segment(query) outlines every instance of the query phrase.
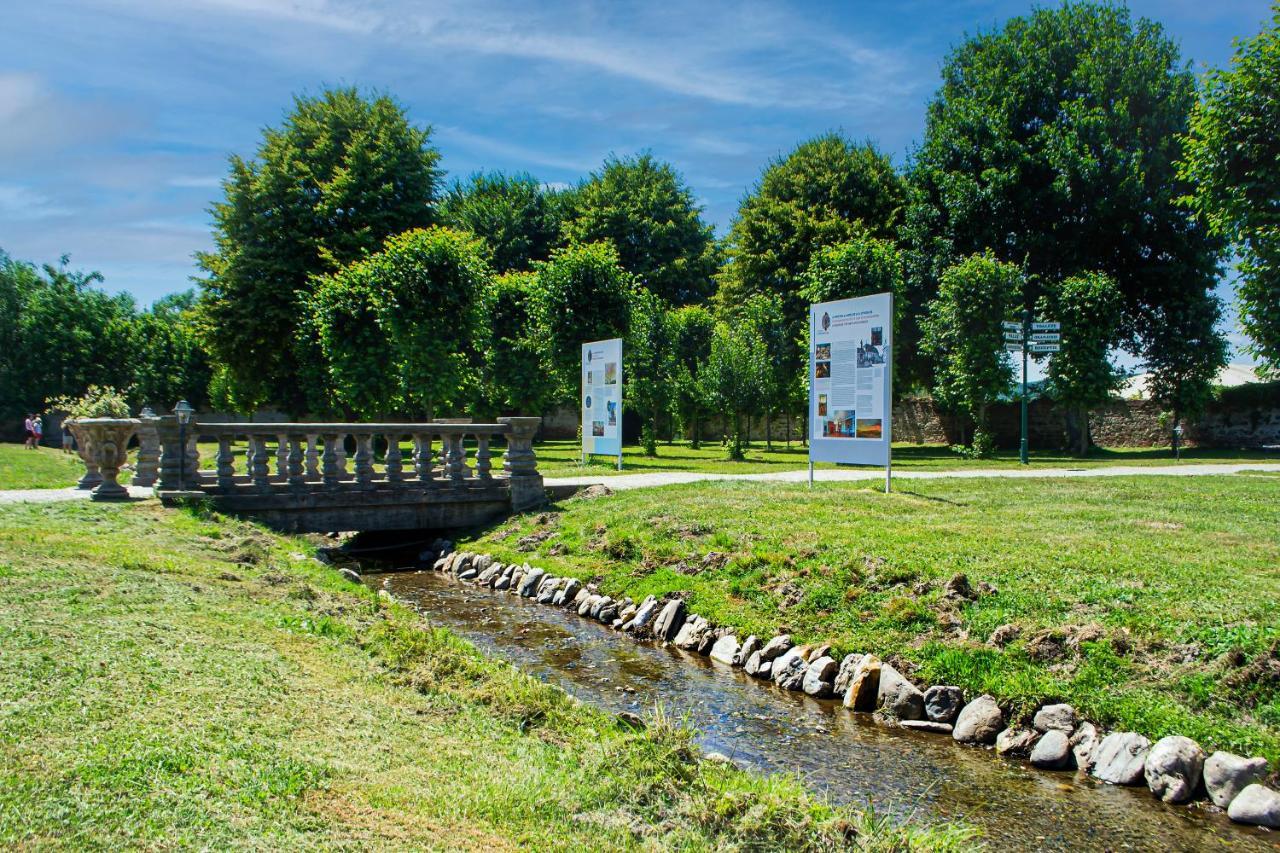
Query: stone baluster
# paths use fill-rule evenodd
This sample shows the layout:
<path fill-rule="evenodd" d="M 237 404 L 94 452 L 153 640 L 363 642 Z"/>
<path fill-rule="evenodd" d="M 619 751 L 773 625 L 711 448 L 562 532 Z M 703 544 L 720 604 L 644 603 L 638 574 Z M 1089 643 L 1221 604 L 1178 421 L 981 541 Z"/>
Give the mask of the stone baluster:
<path fill-rule="evenodd" d="M 498 418 L 498 422 L 508 426 L 506 451 L 503 458 L 505 471 L 509 479 L 512 510 L 518 512 L 545 503 L 546 495 L 541 474 L 537 471 L 536 456 L 533 450 L 533 438 L 541 422 L 541 418 L 533 417 Z"/>
<path fill-rule="evenodd" d="M 366 433 L 356 436 L 357 449 L 355 455 L 355 476 L 358 488 L 367 490 L 373 488 L 373 469 L 372 434 Z"/>
<path fill-rule="evenodd" d="M 251 462 L 250 466 L 251 478 L 255 490 L 261 493 L 267 493 L 271 492 L 268 444 L 266 435 L 251 435 L 250 442 Z"/>
<path fill-rule="evenodd" d="M 282 480 L 286 479 L 288 474 L 289 440 L 287 434 L 279 434 L 276 436 L 277 444 L 275 456 L 276 468 L 276 476 Z"/>
<path fill-rule="evenodd" d="M 306 488 L 306 475 L 304 464 L 303 437 L 298 435 L 285 436 L 288 444 L 287 469 L 287 481 L 290 489 L 297 491 Z"/>
<path fill-rule="evenodd" d="M 477 434 L 477 449 L 475 457 L 475 470 L 477 478 L 488 481 L 492 479 L 491 468 L 490 434 Z"/>
<path fill-rule="evenodd" d="M 446 459 L 445 472 L 446 478 L 454 488 L 462 486 L 466 475 L 464 437 L 460 434 L 446 434 L 445 439 L 445 447 Z"/>
<path fill-rule="evenodd" d="M 336 434 L 325 434 L 323 438 L 322 471 L 322 482 L 326 490 L 337 490 L 340 478 L 338 447 L 341 437 Z"/>
<path fill-rule="evenodd" d="M 135 470 L 131 485 L 142 487 L 151 487 L 155 485 L 158 473 L 160 456 L 160 444 L 157 426 L 158 418 L 150 408 L 145 408 L 139 418 L 140 423 L 136 432 L 139 444 L 136 459 Z"/>
<path fill-rule="evenodd" d="M 335 446 L 337 470 L 339 479 L 347 480 L 350 476 L 347 469 L 347 453 L 345 443 L 346 433 L 335 435 Z"/>
<path fill-rule="evenodd" d="M 436 483 L 433 474 L 434 458 L 431 447 L 432 437 L 430 433 L 413 433 L 412 438 L 414 446 L 413 459 L 414 469 L 419 483 L 425 488 L 435 487 Z"/>
<path fill-rule="evenodd" d="M 401 483 L 403 479 L 402 453 L 400 447 L 400 434 L 387 434 L 385 437 L 387 441 L 387 449 L 385 457 L 384 468 L 386 481 L 390 484 L 397 485 Z"/>
<path fill-rule="evenodd" d="M 218 438 L 218 449 L 216 457 L 216 481 L 219 490 L 223 492 L 231 492 L 234 488 L 235 471 L 234 466 L 234 452 L 232 448 L 233 438 L 232 434 L 220 434 Z"/>
<path fill-rule="evenodd" d="M 318 440 L 318 434 L 311 433 L 306 435 L 305 470 L 305 475 L 307 479 L 320 479 Z"/>

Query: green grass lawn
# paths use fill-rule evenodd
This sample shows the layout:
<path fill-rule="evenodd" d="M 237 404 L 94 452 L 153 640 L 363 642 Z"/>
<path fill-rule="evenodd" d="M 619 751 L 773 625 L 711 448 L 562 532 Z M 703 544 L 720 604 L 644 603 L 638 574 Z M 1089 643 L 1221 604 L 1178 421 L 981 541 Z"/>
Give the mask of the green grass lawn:
<path fill-rule="evenodd" d="M 962 828 L 894 828 L 863 813 L 830 807 L 809 797 L 795 778 L 763 778 L 700 760 L 687 734 L 656 715 L 640 733 L 499 662 L 309 558 L 309 542 L 270 535 L 254 525 L 144 505 L 77 504 L 0 506 L 0 848 L 399 849 L 828 849 L 846 844 L 869 850 L 960 849 L 969 837 Z"/>
<path fill-rule="evenodd" d="M 33 451 L 26 449 L 21 443 L 0 443 L 0 489 L 33 489 L 66 488 L 74 485 L 84 472 L 84 467 L 77 455 L 64 453 L 52 448 L 40 447 Z"/>
<path fill-rule="evenodd" d="M 1102 480 L 943 480 L 903 482 L 891 496 L 872 485 L 717 482 L 620 492 L 608 497 L 570 499 L 546 512 L 524 515 L 468 544 L 507 560 L 530 560 L 554 573 L 595 580 L 611 596 L 683 593 L 695 613 L 762 638 L 787 630 L 802 640 L 830 640 L 842 652 L 873 652 L 900 663 L 920 685 L 959 684 L 973 694 L 987 690 L 1025 713 L 1042 700 L 1068 700 L 1093 720 L 1156 737 L 1179 732 L 1207 746 L 1280 758 L 1280 475 L 1179 478 L 1127 477 Z M 943 583 L 961 572 L 975 589 L 985 581 L 996 589 L 969 599 L 948 597 Z M 987 644 L 996 627 L 1012 624 L 1019 637 L 1002 648 Z M 531 554 L 518 540 L 532 535 L 538 541 Z"/>

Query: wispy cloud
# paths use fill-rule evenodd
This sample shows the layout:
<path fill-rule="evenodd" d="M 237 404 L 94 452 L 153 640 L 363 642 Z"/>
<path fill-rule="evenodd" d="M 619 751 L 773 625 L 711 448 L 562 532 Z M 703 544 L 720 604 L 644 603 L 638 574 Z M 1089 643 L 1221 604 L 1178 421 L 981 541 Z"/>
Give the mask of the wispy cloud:
<path fill-rule="evenodd" d="M 595 167 L 596 161 L 591 158 L 571 158 L 532 147 L 476 134 L 458 127 L 439 125 L 434 128 L 436 140 L 445 147 L 494 155 L 516 163 L 527 163 L 576 172 L 585 172 Z"/>
<path fill-rule="evenodd" d="M 177 188 L 215 189 L 221 186 L 222 177 L 217 175 L 181 175 L 170 178 L 167 182 L 169 186 Z"/>
<path fill-rule="evenodd" d="M 46 219 L 54 217 L 66 216 L 74 212 L 70 209 L 59 205 L 44 195 L 19 185 L 0 184 L 0 219 L 27 221 Z"/>

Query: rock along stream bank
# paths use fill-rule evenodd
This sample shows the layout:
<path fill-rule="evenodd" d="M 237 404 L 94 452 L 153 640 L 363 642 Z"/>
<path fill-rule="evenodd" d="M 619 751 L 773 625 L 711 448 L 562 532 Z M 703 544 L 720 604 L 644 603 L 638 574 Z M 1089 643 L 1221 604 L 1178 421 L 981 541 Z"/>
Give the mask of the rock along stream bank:
<path fill-rule="evenodd" d="M 569 592 L 568 579 L 553 579 L 537 569 L 509 573 L 506 588 L 501 590 L 502 567 L 481 586 L 475 585 L 494 564 L 487 558 L 464 561 L 459 557 L 436 564 L 444 571 L 396 572 L 373 582 L 479 646 L 590 703 L 617 713 L 645 713 L 659 705 L 697 731 L 703 748 L 763 772 L 797 772 L 812 787 L 843 803 L 870 804 L 878 811 L 925 820 L 960 819 L 978 826 L 993 849 L 1120 850 L 1280 849 L 1280 838 L 1266 831 L 1239 826 L 1205 808 L 1164 804 L 1147 789 L 1105 784 L 1080 772 L 1045 773 L 1030 766 L 1031 749 L 1068 739 L 1001 729 L 1005 757 L 959 745 L 948 734 L 880 725 L 871 714 L 849 713 L 842 698 L 818 698 L 805 694 L 802 683 L 811 670 L 762 643 L 751 650 L 798 671 L 798 687 L 784 690 L 771 678 L 750 677 L 731 660 L 744 650 L 703 628 L 691 617 L 674 630 L 664 622 L 676 609 L 653 603 L 615 603 L 584 589 Z M 701 654 L 651 640 L 638 642 L 605 625 L 629 612 L 627 622 L 641 616 L 643 634 L 685 631 L 683 646 L 707 646 Z M 811 678 L 827 677 L 847 696 L 858 689 L 854 666 L 819 664 Z M 908 707 L 916 701 L 910 685 L 896 685 L 891 668 L 885 667 L 889 686 Z M 956 720 L 956 726 L 983 726 L 980 702 L 976 708 Z M 958 697 L 922 694 L 932 713 Z M 1037 720 L 1050 733 L 1061 723 L 1052 712 Z"/>

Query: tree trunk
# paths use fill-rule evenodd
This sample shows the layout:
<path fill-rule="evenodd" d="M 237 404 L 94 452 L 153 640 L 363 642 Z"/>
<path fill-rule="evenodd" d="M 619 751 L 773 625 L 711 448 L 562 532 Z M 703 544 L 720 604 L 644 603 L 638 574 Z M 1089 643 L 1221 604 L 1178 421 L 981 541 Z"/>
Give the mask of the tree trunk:
<path fill-rule="evenodd" d="M 691 415 L 691 449 L 696 450 L 700 449 L 699 421 L 695 410 Z"/>
<path fill-rule="evenodd" d="M 765 422 L 766 444 L 767 450 L 772 451 L 771 422 L 771 409 L 767 406 L 765 409 Z"/>

